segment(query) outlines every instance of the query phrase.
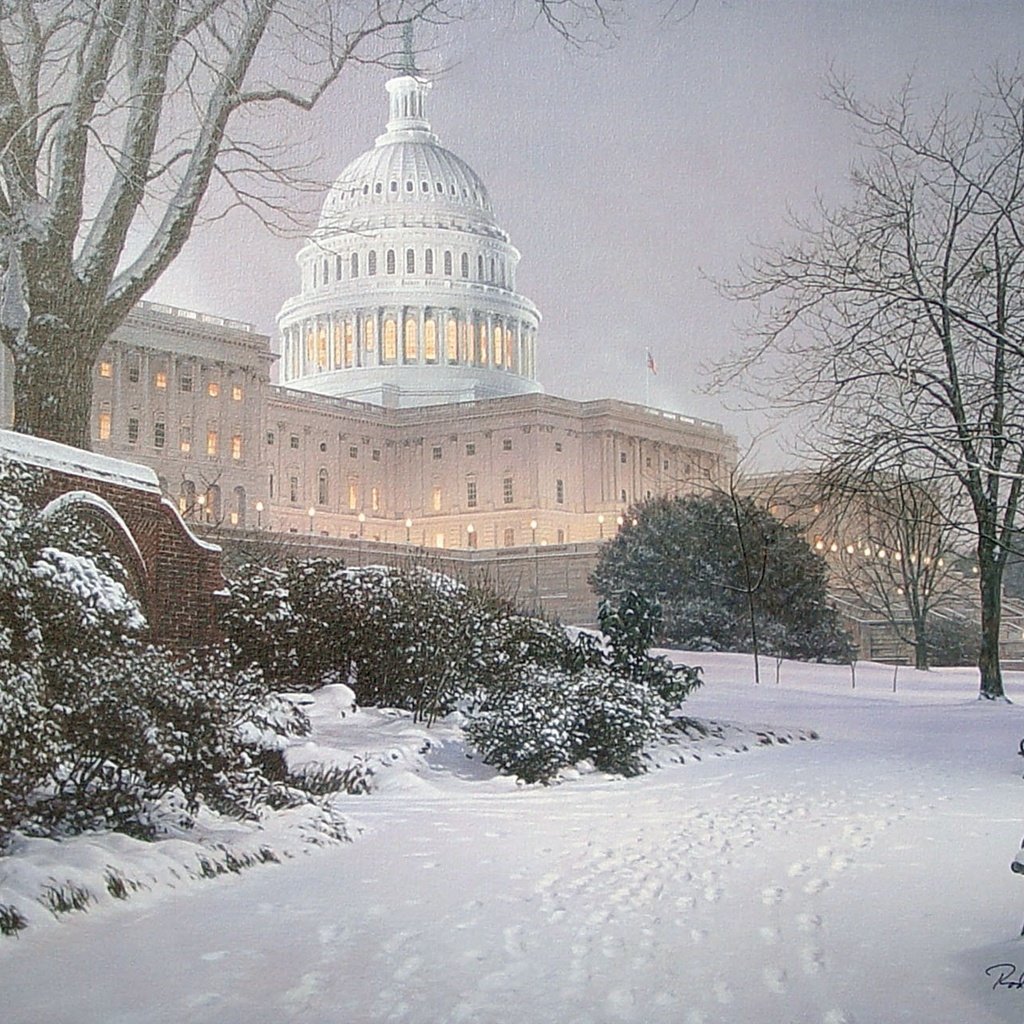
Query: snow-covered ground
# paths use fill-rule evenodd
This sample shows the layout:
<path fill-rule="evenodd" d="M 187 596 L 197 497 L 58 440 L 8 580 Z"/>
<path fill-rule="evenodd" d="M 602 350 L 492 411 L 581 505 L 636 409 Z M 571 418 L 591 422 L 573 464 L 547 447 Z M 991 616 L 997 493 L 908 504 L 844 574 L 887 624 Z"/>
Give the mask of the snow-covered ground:
<path fill-rule="evenodd" d="M 755 689 L 747 657 L 699 655 L 708 683 L 687 704 L 693 716 L 771 727 L 795 740 L 784 745 L 743 744 L 758 728 L 695 748 L 701 755 L 642 776 L 628 781 L 587 773 L 551 787 L 520 787 L 469 762 L 449 729 L 422 758 L 409 755 L 419 745 L 404 718 L 373 713 L 349 720 L 348 749 L 373 750 L 377 793 L 339 799 L 340 809 L 362 832 L 356 841 L 212 881 L 157 888 L 0 942 L 0 1019 L 9 1024 L 286 1021 L 523 1024 L 761 1022 L 981 1024 L 1024 1021 L 1024 941 L 1017 938 L 1024 915 L 1024 878 L 1008 870 L 1024 829 L 1024 762 L 1015 754 L 1024 730 L 1024 677 L 1008 677 L 1013 705 L 979 703 L 973 672 L 899 673 L 894 696 L 891 669 L 861 664 L 853 691 L 849 669 L 785 663 L 777 686 L 772 662 Z M 811 729 L 821 738 L 798 742 Z"/>

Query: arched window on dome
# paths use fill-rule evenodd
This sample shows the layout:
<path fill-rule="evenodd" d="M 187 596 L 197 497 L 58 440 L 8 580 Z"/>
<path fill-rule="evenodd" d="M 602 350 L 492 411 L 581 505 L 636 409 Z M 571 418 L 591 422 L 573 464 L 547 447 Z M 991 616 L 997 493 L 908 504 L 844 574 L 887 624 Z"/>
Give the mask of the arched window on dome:
<path fill-rule="evenodd" d="M 407 248 L 405 256 L 405 270 L 406 274 L 411 275 L 415 273 L 415 250 L 411 248 Z"/>
<path fill-rule="evenodd" d="M 398 193 L 398 183 L 395 179 L 390 182 L 390 193 Z"/>
<path fill-rule="evenodd" d="M 306 334 L 305 349 L 305 358 L 307 365 L 312 364 L 315 356 L 315 335 L 313 330 L 308 330 Z"/>
<path fill-rule="evenodd" d="M 417 320 L 411 315 L 405 319 L 404 326 L 404 362 L 416 362 L 418 358 L 418 327 Z"/>
<path fill-rule="evenodd" d="M 445 276 L 452 276 L 453 272 L 453 260 L 451 251 L 445 251 L 443 258 L 443 267 Z"/>
<path fill-rule="evenodd" d="M 376 182 L 374 188 L 374 193 L 380 195 L 383 191 L 383 186 L 382 182 Z"/>
<path fill-rule="evenodd" d="M 449 315 L 445 325 L 445 335 L 446 357 L 449 363 L 454 363 L 458 361 L 458 326 L 457 322 L 453 316 Z"/>
<path fill-rule="evenodd" d="M 495 258 L 491 255 L 489 265 L 490 269 L 490 273 L 489 280 L 492 284 L 496 282 L 496 269 Z"/>
<path fill-rule="evenodd" d="M 318 264 L 315 260 L 312 265 L 312 288 L 316 289 L 318 286 Z"/>
<path fill-rule="evenodd" d="M 359 258 L 358 253 L 353 252 L 350 257 L 350 278 L 358 278 L 359 274 Z"/>
<path fill-rule="evenodd" d="M 385 257 L 385 270 L 387 274 L 392 275 L 396 273 L 396 260 L 395 251 L 392 249 L 387 249 Z"/>
<path fill-rule="evenodd" d="M 343 274 L 343 257 L 338 253 L 335 260 L 335 276 L 336 280 L 341 281 Z"/>
<path fill-rule="evenodd" d="M 410 193 L 414 191 L 414 184 L 412 180 L 407 180 L 405 184 L 406 191 Z"/>
<path fill-rule="evenodd" d="M 467 253 L 463 252 L 461 255 L 461 264 L 460 269 L 462 278 L 468 279 L 469 275 L 469 257 Z"/>
<path fill-rule="evenodd" d="M 429 182 L 424 179 L 421 183 L 421 191 L 424 193 L 429 193 L 430 189 Z"/>
<path fill-rule="evenodd" d="M 320 468 L 318 472 L 317 485 L 317 505 L 326 506 L 329 501 L 329 480 L 327 468 Z"/>
<path fill-rule="evenodd" d="M 443 194 L 444 190 L 443 184 L 440 180 L 435 183 L 436 191 L 439 194 Z"/>
<path fill-rule="evenodd" d="M 385 319 L 383 327 L 383 362 L 395 362 L 397 358 L 397 326 L 396 322 L 393 318 L 389 317 Z"/>
<path fill-rule="evenodd" d="M 367 255 L 367 272 L 368 276 L 376 276 L 377 272 L 377 254 L 375 250 L 371 250 Z"/>
<path fill-rule="evenodd" d="M 353 325 L 350 321 L 345 321 L 343 329 L 343 364 L 346 369 L 352 367 L 354 360 L 354 348 Z"/>
<path fill-rule="evenodd" d="M 363 185 L 362 190 L 362 194 L 364 195 L 368 195 L 369 191 L 369 187 L 368 183 Z"/>
<path fill-rule="evenodd" d="M 364 350 L 367 355 L 371 354 L 375 348 L 376 342 L 376 326 L 374 316 L 365 316 L 362 321 Z M 364 362 L 364 366 L 369 360 L 368 358 Z"/>
<path fill-rule="evenodd" d="M 328 360 L 328 334 L 326 326 L 321 326 L 317 332 L 316 363 L 316 369 L 319 371 L 326 369 Z"/>
<path fill-rule="evenodd" d="M 494 355 L 493 362 L 496 367 L 502 366 L 504 359 L 504 334 L 501 325 L 495 325 L 493 332 L 493 341 Z"/>
<path fill-rule="evenodd" d="M 329 260 L 325 257 L 322 262 L 322 284 L 326 286 L 329 282 Z"/>
<path fill-rule="evenodd" d="M 424 358 L 427 362 L 434 363 L 438 362 L 437 329 L 436 322 L 431 316 L 424 320 Z"/>
<path fill-rule="evenodd" d="M 484 277 L 484 258 L 482 254 L 478 254 L 477 259 L 477 281 L 483 281 Z"/>
<path fill-rule="evenodd" d="M 431 276 L 434 272 L 434 253 L 432 248 L 426 248 L 424 255 L 424 273 Z"/>

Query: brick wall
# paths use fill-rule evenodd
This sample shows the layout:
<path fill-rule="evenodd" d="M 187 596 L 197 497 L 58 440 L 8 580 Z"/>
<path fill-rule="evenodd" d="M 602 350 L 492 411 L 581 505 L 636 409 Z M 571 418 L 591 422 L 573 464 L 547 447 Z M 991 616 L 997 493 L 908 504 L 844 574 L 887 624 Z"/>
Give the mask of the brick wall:
<path fill-rule="evenodd" d="M 127 568 L 131 587 L 146 613 L 152 641 L 181 649 L 217 640 L 215 593 L 223 587 L 220 547 L 198 539 L 185 525 L 174 506 L 161 495 L 156 475 L 149 468 L 6 431 L 0 431 L 0 456 L 38 468 L 42 472 L 41 504 L 49 509 L 62 508 L 78 520 L 95 525 L 104 542 Z"/>

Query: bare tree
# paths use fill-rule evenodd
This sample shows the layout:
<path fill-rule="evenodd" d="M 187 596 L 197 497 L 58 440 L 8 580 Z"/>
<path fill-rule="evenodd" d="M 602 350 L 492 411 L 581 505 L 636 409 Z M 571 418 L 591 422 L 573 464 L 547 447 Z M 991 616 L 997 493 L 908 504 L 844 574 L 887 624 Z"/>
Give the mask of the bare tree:
<path fill-rule="evenodd" d="M 829 563 L 832 589 L 848 593 L 861 610 L 886 623 L 900 640 L 913 648 L 916 669 L 929 668 L 930 627 L 935 610 L 965 596 L 954 547 L 957 539 L 955 510 L 949 495 L 935 479 L 926 485 L 909 478 L 905 472 L 851 476 L 844 465 L 833 466 L 823 480 L 823 514 L 818 523 L 824 532 L 814 545 L 824 553 Z"/>
<path fill-rule="evenodd" d="M 1002 576 L 1024 483 L 1024 223 L 1024 75 L 995 73 L 966 112 L 949 101 L 919 117 L 909 88 L 885 107 L 861 103 L 842 82 L 834 83 L 832 98 L 858 131 L 867 156 L 853 171 L 854 200 L 833 209 L 822 204 L 813 223 L 801 223 L 799 241 L 764 253 L 730 291 L 756 304 L 755 340 L 741 358 L 723 369 L 723 381 L 745 373 L 770 390 L 777 407 L 814 407 L 822 452 L 857 473 L 904 472 L 913 477 L 931 472 L 960 489 L 977 553 L 982 626 L 979 662 L 981 697 L 1003 697 L 999 652 Z"/>
<path fill-rule="evenodd" d="M 290 180 L 285 152 L 266 138 L 266 115 L 275 108 L 310 109 L 348 66 L 372 62 L 408 69 L 397 29 L 418 22 L 440 24 L 461 15 L 467 5 L 459 0 L 0 0 L 0 339 L 14 357 L 15 429 L 88 448 L 92 366 L 102 344 L 181 251 L 212 188 L 225 188 L 230 201 L 267 211 Z M 617 0 L 532 0 L 539 18 L 570 40 L 588 17 L 603 25 Z"/>

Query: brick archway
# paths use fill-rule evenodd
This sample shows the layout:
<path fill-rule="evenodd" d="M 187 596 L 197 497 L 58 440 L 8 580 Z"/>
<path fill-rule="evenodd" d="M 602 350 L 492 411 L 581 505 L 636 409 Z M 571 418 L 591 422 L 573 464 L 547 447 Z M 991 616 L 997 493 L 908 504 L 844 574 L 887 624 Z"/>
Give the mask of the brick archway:
<path fill-rule="evenodd" d="M 90 528 L 107 551 L 118 559 L 125 572 L 125 586 L 131 596 L 137 601 L 148 624 L 152 625 L 151 585 L 145 560 L 139 545 L 129 526 L 113 506 L 101 496 L 85 489 L 63 492 L 51 500 L 40 512 L 45 517 L 59 516 Z"/>

